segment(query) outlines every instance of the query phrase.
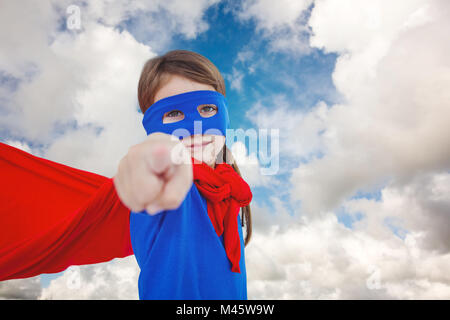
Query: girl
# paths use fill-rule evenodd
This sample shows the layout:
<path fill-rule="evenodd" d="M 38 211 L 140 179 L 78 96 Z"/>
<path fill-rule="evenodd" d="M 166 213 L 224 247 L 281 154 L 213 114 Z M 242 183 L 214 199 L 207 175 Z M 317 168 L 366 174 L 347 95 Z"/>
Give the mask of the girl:
<path fill-rule="evenodd" d="M 244 247 L 248 244 L 251 234 L 251 216 L 249 204 L 252 197 L 250 189 L 240 175 L 238 168 L 225 144 L 228 119 L 224 81 L 217 69 L 208 59 L 196 53 L 183 50 L 174 50 L 148 61 L 143 68 L 138 89 L 139 104 L 144 115 L 143 124 L 149 136 L 145 142 L 133 147 L 121 161 L 116 176 L 111 179 L 35 157 L 5 144 L 0 150 L 0 172 L 4 178 L 10 178 L 21 188 L 38 195 L 31 200 L 10 201 L 11 206 L 2 205 L 1 225 L 8 225 L 5 237 L 0 242 L 0 280 L 28 277 L 47 272 L 59 272 L 71 265 L 102 262 L 134 253 L 141 270 L 138 283 L 140 299 L 247 299 Z M 178 164 L 168 157 L 177 147 L 190 161 Z M 0 200 L 20 197 L 10 184 Z M 27 219 L 18 235 L 12 227 L 20 218 Z M 244 240 L 241 224 L 246 220 L 246 236 Z M 38 212 L 38 220 L 33 221 L 31 212 Z M 196 129 L 196 122 L 202 126 L 199 134 Z M 46 189 L 46 197 L 38 193 Z M 241 207 L 242 220 L 238 219 Z"/>

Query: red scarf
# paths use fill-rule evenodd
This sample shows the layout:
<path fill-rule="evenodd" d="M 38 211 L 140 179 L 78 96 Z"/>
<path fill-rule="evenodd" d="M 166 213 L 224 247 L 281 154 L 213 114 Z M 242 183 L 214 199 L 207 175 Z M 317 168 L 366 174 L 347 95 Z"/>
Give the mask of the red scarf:
<path fill-rule="evenodd" d="M 129 218 L 130 210 L 120 201 L 111 178 L 71 167 L 36 156 L 0 142 L 0 281 L 11 279 L 32 277 L 44 273 L 54 273 L 62 271 L 72 265 L 90 264 L 103 262 L 133 254 L 129 231 Z M 237 235 L 237 216 L 239 207 L 250 203 L 251 195 L 249 187 L 229 165 L 219 163 L 214 170 L 205 164 L 199 165 L 194 161 L 193 166 L 195 181 L 198 189 L 207 199 L 209 216 L 218 235 L 224 234 L 226 252 L 233 264 L 233 271 L 239 272 L 239 239 Z"/>
<path fill-rule="evenodd" d="M 224 235 L 224 240 L 225 250 L 232 265 L 232 271 L 240 273 L 239 263 L 241 254 L 240 251 L 240 240 L 238 230 L 238 216 L 240 208 L 248 205 L 252 199 L 252 194 L 249 186 L 233 168 L 231 165 L 225 163 L 217 164 L 214 169 L 203 162 L 191 158 L 193 165 L 194 182 L 202 195 L 206 198 L 208 214 L 218 236 Z"/>

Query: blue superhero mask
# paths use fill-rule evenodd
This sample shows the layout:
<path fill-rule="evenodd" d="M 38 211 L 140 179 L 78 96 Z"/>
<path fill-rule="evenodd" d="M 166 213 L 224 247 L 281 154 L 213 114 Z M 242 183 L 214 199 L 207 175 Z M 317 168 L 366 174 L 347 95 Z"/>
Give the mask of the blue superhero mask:
<path fill-rule="evenodd" d="M 143 118 L 142 123 L 148 135 L 155 132 L 161 132 L 177 136 L 180 140 L 188 136 L 196 134 L 213 134 L 226 136 L 226 131 L 229 127 L 229 119 L 226 99 L 220 92 L 209 90 L 197 90 L 183 93 L 167 97 L 159 100 L 150 106 L 146 111 Z M 184 118 L 176 122 L 168 123 L 163 123 L 163 117 L 165 113 L 176 110 L 183 112 Z M 197 107 L 204 104 L 208 105 L 213 104 L 217 107 L 217 113 L 210 117 L 202 117 Z"/>

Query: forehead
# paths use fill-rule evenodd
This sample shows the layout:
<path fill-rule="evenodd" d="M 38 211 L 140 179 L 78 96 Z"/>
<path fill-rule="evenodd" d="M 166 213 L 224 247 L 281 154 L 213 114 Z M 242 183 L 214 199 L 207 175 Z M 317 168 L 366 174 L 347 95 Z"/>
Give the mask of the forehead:
<path fill-rule="evenodd" d="M 173 74 L 163 73 L 162 78 L 162 85 L 157 91 L 154 97 L 154 103 L 164 98 L 192 91 L 204 90 L 208 90 L 215 91 L 215 88 L 211 85 L 197 82 L 193 80 L 179 75 Z"/>

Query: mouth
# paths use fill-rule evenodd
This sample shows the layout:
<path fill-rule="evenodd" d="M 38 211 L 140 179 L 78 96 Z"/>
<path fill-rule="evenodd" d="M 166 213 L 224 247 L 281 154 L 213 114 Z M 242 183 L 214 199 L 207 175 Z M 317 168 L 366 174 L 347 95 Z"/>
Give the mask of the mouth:
<path fill-rule="evenodd" d="M 198 142 L 192 143 L 189 145 L 188 144 L 188 148 L 195 149 L 193 148 L 203 147 L 213 142 L 211 141 L 206 141 L 202 142 Z"/>

